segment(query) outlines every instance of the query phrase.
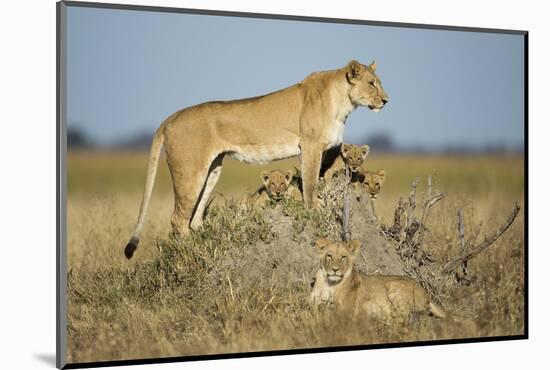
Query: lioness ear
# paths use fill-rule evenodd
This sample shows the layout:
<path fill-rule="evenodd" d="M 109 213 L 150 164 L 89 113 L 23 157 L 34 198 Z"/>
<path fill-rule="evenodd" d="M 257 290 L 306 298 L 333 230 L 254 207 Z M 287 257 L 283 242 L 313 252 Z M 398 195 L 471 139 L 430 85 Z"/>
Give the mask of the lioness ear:
<path fill-rule="evenodd" d="M 356 60 L 352 60 L 347 64 L 346 69 L 346 77 L 349 83 L 353 84 L 361 79 L 363 75 L 364 70 L 364 66 L 357 61 Z"/>
<path fill-rule="evenodd" d="M 374 60 L 369 66 L 369 67 L 373 72 L 376 71 L 376 63 Z"/>
<path fill-rule="evenodd" d="M 285 178 L 287 186 L 289 185 L 291 181 L 294 174 L 294 171 L 290 170 L 286 170 L 285 173 Z"/>
<path fill-rule="evenodd" d="M 268 171 L 263 171 L 261 174 L 261 178 L 263 183 L 266 184 L 269 182 L 270 178 L 270 172 Z"/>
<path fill-rule="evenodd" d="M 366 157 L 369 153 L 370 149 L 369 145 L 362 145 L 360 148 L 362 152 L 363 159 L 367 158 Z"/>
<path fill-rule="evenodd" d="M 385 182 L 386 176 L 386 171 L 382 169 L 379 169 L 377 173 L 380 178 L 380 182 L 382 183 Z"/>
<path fill-rule="evenodd" d="M 355 239 L 348 242 L 347 246 L 349 251 L 354 255 L 357 253 L 360 248 L 361 244 L 361 242 L 360 241 Z"/>
<path fill-rule="evenodd" d="M 315 244 L 315 245 L 318 251 L 318 252 L 322 252 L 330 243 L 330 242 L 328 239 L 324 238 L 320 238 L 319 240 L 318 238 Z"/>

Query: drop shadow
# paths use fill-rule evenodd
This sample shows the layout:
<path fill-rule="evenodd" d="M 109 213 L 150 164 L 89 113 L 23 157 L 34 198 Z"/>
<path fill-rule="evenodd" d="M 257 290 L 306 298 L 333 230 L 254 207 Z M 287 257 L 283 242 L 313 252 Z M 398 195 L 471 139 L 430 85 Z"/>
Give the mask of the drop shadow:
<path fill-rule="evenodd" d="M 44 363 L 53 367 L 56 367 L 56 355 L 51 353 L 45 354 L 41 353 L 43 354 L 34 354 L 34 357 Z"/>

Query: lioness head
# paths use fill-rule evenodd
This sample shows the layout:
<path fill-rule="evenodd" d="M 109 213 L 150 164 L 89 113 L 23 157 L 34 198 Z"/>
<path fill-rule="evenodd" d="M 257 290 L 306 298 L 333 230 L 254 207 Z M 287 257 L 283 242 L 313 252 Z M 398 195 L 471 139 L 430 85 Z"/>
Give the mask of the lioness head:
<path fill-rule="evenodd" d="M 342 281 L 343 279 L 351 274 L 353 263 L 361 244 L 359 240 L 352 240 L 348 242 L 333 242 L 325 238 L 321 238 L 316 241 L 315 245 L 320 256 L 320 261 L 321 269 L 330 284 L 336 284 Z"/>
<path fill-rule="evenodd" d="M 362 164 L 369 152 L 369 146 L 367 145 L 357 146 L 359 145 L 348 144 L 344 143 L 341 148 L 341 152 L 343 160 L 349 167 L 352 172 L 356 172 Z"/>
<path fill-rule="evenodd" d="M 382 87 L 381 81 L 375 73 L 376 67 L 376 63 L 373 61 L 368 67 L 354 60 L 351 60 L 346 67 L 346 78 L 351 87 L 349 95 L 351 102 L 355 105 L 367 106 L 373 111 L 378 112 L 390 99 Z"/>
<path fill-rule="evenodd" d="M 385 170 L 381 169 L 375 172 L 373 171 L 367 171 L 363 174 L 364 176 L 362 182 L 364 188 L 370 195 L 370 199 L 376 199 L 381 189 L 382 184 L 384 183 L 386 178 L 386 174 Z"/>
<path fill-rule="evenodd" d="M 276 170 L 270 171 L 263 171 L 261 175 L 262 180 L 267 193 L 272 200 L 278 201 L 282 199 L 290 184 L 293 176 L 293 171 L 291 170 L 282 171 Z"/>

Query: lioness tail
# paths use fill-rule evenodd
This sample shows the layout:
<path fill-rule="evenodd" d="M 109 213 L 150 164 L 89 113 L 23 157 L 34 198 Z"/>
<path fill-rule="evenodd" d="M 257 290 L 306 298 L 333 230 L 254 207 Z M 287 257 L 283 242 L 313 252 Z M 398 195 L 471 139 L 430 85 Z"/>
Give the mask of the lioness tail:
<path fill-rule="evenodd" d="M 137 248 L 139 241 L 140 235 L 142 231 L 149 203 L 154 185 L 161 150 L 164 143 L 164 125 L 161 126 L 154 135 L 151 147 L 147 172 L 146 179 L 145 188 L 142 200 L 137 223 L 133 234 L 129 242 L 126 246 L 124 252 L 125 256 L 130 259 Z"/>

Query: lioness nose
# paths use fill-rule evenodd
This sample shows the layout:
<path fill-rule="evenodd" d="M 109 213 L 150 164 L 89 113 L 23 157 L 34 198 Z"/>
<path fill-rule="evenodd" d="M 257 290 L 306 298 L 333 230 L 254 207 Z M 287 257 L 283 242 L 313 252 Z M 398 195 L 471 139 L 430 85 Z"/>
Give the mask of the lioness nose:
<path fill-rule="evenodd" d="M 389 102 L 388 98 L 383 98 L 381 99 L 384 105 Z"/>

